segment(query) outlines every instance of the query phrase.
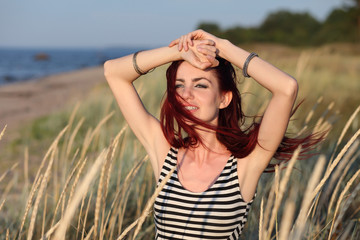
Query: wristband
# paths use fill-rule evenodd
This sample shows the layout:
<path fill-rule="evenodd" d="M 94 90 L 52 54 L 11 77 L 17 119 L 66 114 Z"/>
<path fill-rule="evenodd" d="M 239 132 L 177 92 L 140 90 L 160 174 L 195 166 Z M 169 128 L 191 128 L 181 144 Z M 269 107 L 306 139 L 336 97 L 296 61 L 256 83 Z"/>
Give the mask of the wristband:
<path fill-rule="evenodd" d="M 252 59 L 252 58 L 257 57 L 258 57 L 258 54 L 257 54 L 253 52 L 247 57 L 242 70 L 243 70 L 243 76 L 246 77 L 250 77 L 250 75 L 248 75 L 247 70 L 249 63 Z"/>

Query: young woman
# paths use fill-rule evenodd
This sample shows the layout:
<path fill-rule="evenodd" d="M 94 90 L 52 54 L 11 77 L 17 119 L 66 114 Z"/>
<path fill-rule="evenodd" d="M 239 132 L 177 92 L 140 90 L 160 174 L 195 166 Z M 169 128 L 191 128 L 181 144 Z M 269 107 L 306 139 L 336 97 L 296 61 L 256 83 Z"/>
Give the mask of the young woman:
<path fill-rule="evenodd" d="M 218 38 L 201 30 L 196 30 L 174 41 L 167 47 L 144 51 L 117 59 L 107 61 L 104 66 L 105 75 L 121 110 L 127 122 L 146 150 L 150 158 L 155 177 L 159 183 L 175 165 L 176 169 L 157 198 L 154 207 L 154 213 L 157 239 L 238 239 L 246 220 L 249 209 L 254 197 L 259 178 L 269 164 L 273 156 L 287 159 L 302 140 L 289 139 L 284 136 L 299 87 L 295 79 L 263 60 L 254 53 L 250 53 L 234 45 L 227 40 Z M 230 63 L 242 69 L 244 76 L 252 78 L 272 93 L 271 99 L 261 119 L 261 123 L 255 123 L 246 130 L 240 128 L 244 121 L 244 116 L 241 110 L 241 98 L 236 86 L 235 71 Z M 141 75 L 156 67 L 172 62 L 167 71 L 167 95 L 161 110 L 160 121 L 150 114 L 144 107 L 132 83 Z"/>

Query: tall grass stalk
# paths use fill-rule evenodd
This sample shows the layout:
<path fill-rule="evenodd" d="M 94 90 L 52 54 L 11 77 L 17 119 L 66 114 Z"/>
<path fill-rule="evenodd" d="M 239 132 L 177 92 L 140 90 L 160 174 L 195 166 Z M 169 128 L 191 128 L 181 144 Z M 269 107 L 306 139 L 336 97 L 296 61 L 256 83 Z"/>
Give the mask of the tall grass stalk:
<path fill-rule="evenodd" d="M 48 164 L 48 166 L 45 172 L 38 190 L 36 198 L 32 212 L 31 219 L 29 226 L 28 234 L 27 236 L 27 240 L 31 240 L 33 235 L 33 232 L 35 227 L 35 223 L 37 215 L 37 213 L 40 203 L 42 197 L 46 187 L 48 183 L 49 177 L 50 179 L 51 170 L 54 160 L 57 149 L 55 146 L 51 154 L 50 160 Z"/>
<path fill-rule="evenodd" d="M 334 202 L 338 192 L 340 188 L 340 186 L 351 167 L 355 161 L 360 155 L 360 151 L 358 149 L 360 142 L 356 141 L 349 151 L 348 157 L 345 157 L 342 161 L 343 165 L 347 164 L 345 168 L 341 167 L 339 167 L 340 171 L 338 173 L 334 174 L 333 183 L 337 182 L 335 187 L 331 194 L 331 197 L 328 206 L 327 214 L 329 217 L 331 210 L 332 212 Z M 358 151 L 354 156 L 350 159 L 350 155 L 351 156 L 356 152 L 354 151 Z M 331 190 L 332 184 L 330 182 L 329 187 Z M 336 177 L 340 174 L 341 173 L 340 177 Z"/>
<path fill-rule="evenodd" d="M 351 185 L 359 175 L 360 173 L 360 168 L 352 177 L 347 183 L 345 187 L 341 193 L 338 200 L 335 210 L 334 215 L 330 229 L 328 239 L 329 240 L 331 239 L 333 229 L 335 222 L 336 217 L 340 207 L 340 205 L 346 193 L 349 189 Z"/>
<path fill-rule="evenodd" d="M 336 143 L 335 149 L 333 151 L 332 155 L 331 155 L 329 163 L 331 163 L 334 157 L 338 147 L 342 141 L 346 133 L 349 129 L 351 125 L 355 119 L 360 110 L 360 105 L 359 105 L 350 117 L 346 123 Z"/>
<path fill-rule="evenodd" d="M 60 222 L 58 222 L 50 228 L 42 237 L 41 239 L 48 239 L 54 232 L 58 226 L 59 226 Z"/>
<path fill-rule="evenodd" d="M 86 139 L 85 137 L 84 143 L 81 154 L 81 159 L 83 159 L 84 158 L 87 151 L 89 147 L 91 142 L 94 138 L 99 132 L 102 126 L 103 125 L 111 118 L 114 113 L 114 111 L 103 118 L 98 124 L 93 131 L 91 131 L 89 136 Z"/>
<path fill-rule="evenodd" d="M 265 235 L 264 239 L 270 239 L 271 233 L 274 226 L 278 210 L 281 204 L 284 195 L 285 189 L 288 183 L 290 176 L 292 170 L 294 166 L 300 152 L 300 147 L 295 150 L 295 151 L 290 161 L 289 162 L 285 171 L 283 179 L 280 182 L 278 192 L 276 196 L 269 223 L 269 225 L 265 233 Z"/>
<path fill-rule="evenodd" d="M 16 162 L 17 163 L 13 164 L 13 166 L 2 174 L 0 177 L 0 184 L 1 182 L 5 177 L 6 175 L 13 171 L 14 171 L 14 170 L 18 165 L 20 163 Z"/>
<path fill-rule="evenodd" d="M 135 239 L 135 238 L 139 233 L 144 222 L 146 218 L 149 214 L 150 213 L 150 209 L 153 205 L 155 201 L 156 198 L 167 182 L 168 181 L 175 170 L 177 166 L 175 165 L 169 172 L 156 189 L 154 193 L 149 200 L 141 216 L 137 225 L 137 227 L 133 236 L 133 240 Z"/>
<path fill-rule="evenodd" d="M 25 147 L 24 156 L 24 189 L 26 194 L 28 194 L 29 182 L 29 150 L 28 146 Z"/>
<path fill-rule="evenodd" d="M 78 216 L 78 223 L 76 229 L 76 237 L 75 239 L 77 240 L 79 235 L 79 232 L 81 228 L 81 217 L 83 213 L 83 209 L 85 202 L 85 200 L 86 196 L 84 195 L 81 202 L 80 209 Z"/>
<path fill-rule="evenodd" d="M 264 198 L 261 199 L 260 208 L 259 224 L 259 239 L 263 239 L 264 237 L 264 232 L 263 232 L 265 228 L 264 227 L 264 222 L 263 218 L 264 214 L 263 215 L 264 209 L 263 211 L 264 205 Z"/>
<path fill-rule="evenodd" d="M 295 200 L 295 191 L 293 191 L 290 193 L 290 197 L 286 202 L 284 210 L 284 213 L 282 217 L 281 222 L 279 237 L 279 240 L 288 240 L 291 229 L 295 211 L 296 208 L 294 200 Z"/>
<path fill-rule="evenodd" d="M 0 134 L 0 140 L 1 140 L 5 133 L 7 126 L 8 125 L 5 125 Z"/>
<path fill-rule="evenodd" d="M 85 214 L 83 221 L 83 225 L 81 239 L 84 239 L 84 237 L 86 229 L 86 224 L 89 211 L 90 207 L 90 205 L 93 193 L 92 194 L 92 190 L 89 196 L 88 202 Z"/>
<path fill-rule="evenodd" d="M 66 230 L 76 210 L 78 205 L 90 186 L 91 183 L 95 177 L 101 165 L 105 161 L 107 152 L 106 150 L 103 150 L 98 157 L 89 171 L 85 176 L 78 187 L 76 193 L 67 208 L 58 228 L 57 229 L 55 233 L 54 239 L 59 240 L 65 239 Z"/>
<path fill-rule="evenodd" d="M 129 173 L 125 179 L 124 181 L 122 191 L 124 192 L 119 196 L 121 196 L 118 207 L 118 221 L 119 219 L 118 228 L 118 232 L 120 233 L 122 232 L 122 228 L 124 217 L 125 211 L 126 213 L 127 200 L 129 196 L 130 192 L 130 186 L 132 185 L 134 178 L 137 174 L 140 169 L 140 167 L 149 159 L 148 155 L 146 155 L 138 164 L 134 166 L 134 167 Z"/>
<path fill-rule="evenodd" d="M 57 213 L 61 203 L 65 201 L 65 194 L 67 190 L 71 180 L 76 171 L 81 163 L 80 160 L 74 167 L 71 172 L 64 185 L 63 190 L 61 193 L 57 203 L 53 214 L 53 218 L 50 225 L 52 226 L 53 225 L 55 221 L 55 217 L 57 216 Z M 83 163 L 82 168 L 84 165 Z"/>
<path fill-rule="evenodd" d="M 320 156 L 310 179 L 307 186 L 303 200 L 301 205 L 300 212 L 297 217 L 297 218 L 293 227 L 292 233 L 290 235 L 290 239 L 298 240 L 299 238 L 300 240 L 303 235 L 304 229 L 307 222 L 307 219 L 309 215 L 309 210 L 311 206 L 313 200 L 311 196 L 312 192 L 316 185 L 318 183 L 325 164 L 325 158 L 324 156 Z"/>
<path fill-rule="evenodd" d="M 344 155 L 349 148 L 357 138 L 358 137 L 360 133 L 360 129 L 359 129 L 346 144 L 335 159 L 330 165 L 330 167 L 326 170 L 325 175 L 317 186 L 314 190 L 312 196 L 313 199 L 315 196 L 320 190 L 322 188 L 326 181 L 329 177 L 331 173 L 337 165 Z"/>
<path fill-rule="evenodd" d="M 33 198 L 35 195 L 35 193 L 40 185 L 40 184 L 42 180 L 43 176 L 41 173 L 40 175 L 36 180 L 33 185 L 32 189 L 29 194 L 29 195 L 24 212 L 24 213 L 21 224 L 19 229 L 18 238 L 19 239 L 21 239 L 22 230 L 25 224 L 26 219 L 29 211 L 30 210 L 33 199 Z"/>
<path fill-rule="evenodd" d="M 155 191 L 151 197 L 148 201 L 145 208 L 142 213 L 140 217 L 127 228 L 124 231 L 117 239 L 119 240 L 123 239 L 126 235 L 133 227 L 137 226 L 137 227 L 133 236 L 133 239 L 135 239 L 137 235 L 138 235 L 143 223 L 150 212 L 150 209 L 155 201 L 156 198 L 170 178 L 173 173 L 176 169 L 176 164 L 168 173 L 162 181 L 158 186 Z"/>
<path fill-rule="evenodd" d="M 0 204 L 0 212 L 5 203 L 6 199 L 3 199 L 1 203 Z"/>
<path fill-rule="evenodd" d="M 342 208 L 341 208 L 339 213 L 337 217 L 334 225 L 334 228 L 335 230 L 343 219 L 343 217 L 348 209 L 350 205 L 354 200 L 355 198 L 358 194 L 360 190 L 360 181 L 351 193 L 350 196 L 349 195 L 344 203 Z M 355 214 L 356 214 L 356 212 L 352 213 Z"/>
<path fill-rule="evenodd" d="M 46 210 L 47 206 L 47 202 L 48 196 L 46 193 L 45 196 L 44 207 L 43 211 L 42 222 L 41 234 L 43 237 L 45 230 L 45 226 L 46 218 L 47 208 Z"/>

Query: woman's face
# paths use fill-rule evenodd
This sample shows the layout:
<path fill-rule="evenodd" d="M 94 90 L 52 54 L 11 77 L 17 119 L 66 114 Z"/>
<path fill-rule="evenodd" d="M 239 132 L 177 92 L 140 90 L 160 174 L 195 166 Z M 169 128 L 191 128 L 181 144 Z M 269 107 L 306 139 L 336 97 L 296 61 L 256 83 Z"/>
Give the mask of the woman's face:
<path fill-rule="evenodd" d="M 217 125 L 217 121 L 219 112 L 219 109 L 226 107 L 228 103 L 226 94 L 220 93 L 218 80 L 213 70 L 202 70 L 193 66 L 187 62 L 182 62 L 178 68 L 175 83 L 175 87 L 177 92 L 181 98 L 178 99 L 185 109 L 199 119 L 207 123 Z"/>

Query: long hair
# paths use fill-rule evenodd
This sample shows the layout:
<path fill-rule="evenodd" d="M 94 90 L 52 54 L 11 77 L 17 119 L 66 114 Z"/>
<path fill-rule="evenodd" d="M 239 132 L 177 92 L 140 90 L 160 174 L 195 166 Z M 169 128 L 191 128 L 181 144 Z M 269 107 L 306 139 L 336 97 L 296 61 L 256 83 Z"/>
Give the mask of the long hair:
<path fill-rule="evenodd" d="M 246 117 L 243 112 L 241 106 L 241 96 L 236 84 L 236 73 L 231 63 L 222 58 L 218 57 L 219 63 L 217 67 L 211 68 L 215 73 L 218 80 L 220 92 L 232 92 L 232 99 L 227 107 L 219 110 L 218 125 L 214 126 L 202 121 L 186 111 L 178 100 L 180 96 L 178 94 L 175 87 L 176 76 L 178 68 L 183 61 L 176 61 L 171 64 L 167 70 L 166 74 L 167 80 L 167 92 L 161 109 L 160 120 L 163 133 L 170 145 L 177 148 L 184 147 L 184 148 L 195 147 L 199 144 L 202 144 L 202 140 L 196 130 L 200 126 L 211 131 L 216 131 L 216 137 L 236 158 L 243 158 L 250 154 L 258 143 L 257 138 L 261 120 L 257 123 L 254 117 L 251 125 L 243 129 L 240 128 L 244 126 Z M 303 137 L 293 138 L 285 136 L 279 146 L 273 157 L 281 161 L 289 161 L 293 153 L 299 145 L 302 145 L 300 156 L 304 158 L 307 154 L 317 143 L 321 141 L 324 135 L 318 137 L 314 134 Z M 267 168 L 270 172 L 274 165 L 270 164 Z M 291 116 L 295 113 L 298 106 L 293 110 Z M 195 125 L 188 125 L 189 121 Z"/>

